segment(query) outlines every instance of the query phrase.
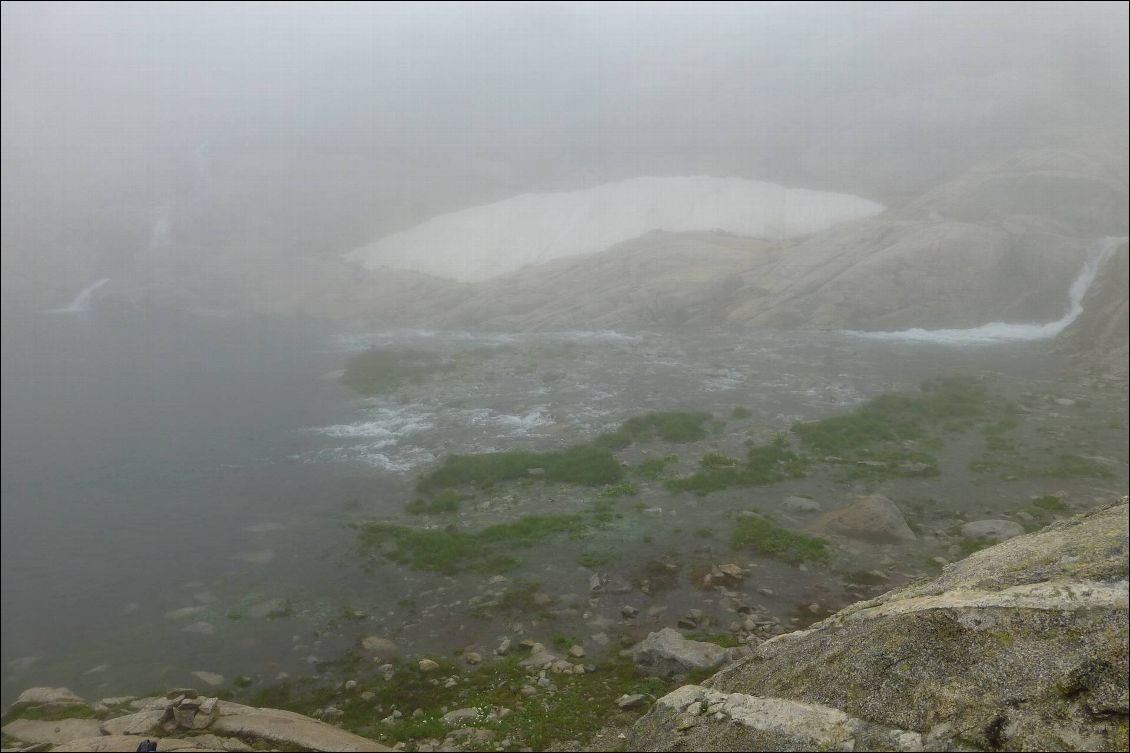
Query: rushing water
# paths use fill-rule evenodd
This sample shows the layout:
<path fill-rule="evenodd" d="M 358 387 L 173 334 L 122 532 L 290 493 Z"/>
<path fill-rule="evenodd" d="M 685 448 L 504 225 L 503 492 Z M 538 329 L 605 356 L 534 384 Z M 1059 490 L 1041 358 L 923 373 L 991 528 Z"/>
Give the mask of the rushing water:
<path fill-rule="evenodd" d="M 872 339 L 899 342 L 918 342 L 948 345 L 968 345 L 1046 340 L 1054 338 L 1074 322 L 1083 313 L 1083 302 L 1088 290 L 1103 267 L 1126 238 L 1106 237 L 1098 241 L 1095 248 L 1088 256 L 1068 291 L 1067 309 L 1063 316 L 1053 322 L 1039 323 L 1016 323 L 994 322 L 972 328 L 930 330 L 919 328 L 898 331 L 872 332 L 854 331 L 849 334 Z"/>

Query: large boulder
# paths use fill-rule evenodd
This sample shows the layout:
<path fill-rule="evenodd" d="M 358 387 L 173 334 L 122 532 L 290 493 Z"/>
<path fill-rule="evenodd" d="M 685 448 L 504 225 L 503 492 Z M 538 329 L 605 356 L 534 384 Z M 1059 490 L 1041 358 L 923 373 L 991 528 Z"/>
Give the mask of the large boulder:
<path fill-rule="evenodd" d="M 965 523 L 961 528 L 962 535 L 969 538 L 976 538 L 989 539 L 996 542 L 1003 541 L 1014 537 L 1023 534 L 1024 530 L 1022 526 L 1015 522 L 1006 520 L 988 519 Z"/>
<path fill-rule="evenodd" d="M 806 630 L 780 636 L 761 644 L 748 659 L 734 663 L 700 685 L 685 686 L 666 696 L 630 731 L 628 750 L 998 750 L 1126 750 L 1128 705 L 1128 500 L 1121 502 L 1001 543 L 946 567 L 938 578 L 855 604 Z"/>
<path fill-rule="evenodd" d="M 898 543 L 916 540 L 916 536 L 907 524 L 899 508 L 886 496 L 876 494 L 861 497 L 851 505 L 825 514 L 812 524 L 811 529 L 816 532 L 838 534 L 858 539 L 880 543 Z"/>
<path fill-rule="evenodd" d="M 31 708 L 60 707 L 85 704 L 84 700 L 67 688 L 41 687 L 30 688 L 22 692 L 11 706 L 9 711 L 18 709 Z"/>
<path fill-rule="evenodd" d="M 209 731 L 213 734 L 238 737 L 242 739 L 259 740 L 290 750 L 297 749 L 315 751 L 386 751 L 391 750 L 373 741 L 299 714 L 282 710 L 256 708 L 228 702 L 220 702 L 217 706 L 218 717 L 210 724 Z"/>
<path fill-rule="evenodd" d="M 646 674 L 664 677 L 684 676 L 691 672 L 715 668 L 724 662 L 728 656 L 726 650 L 716 644 L 685 639 L 678 631 L 671 628 L 666 628 L 650 634 L 644 640 L 622 653 L 632 658 L 638 669 Z"/>
<path fill-rule="evenodd" d="M 3 734 L 30 745 L 44 744 L 57 745 L 75 738 L 100 735 L 99 721 L 90 719 L 62 719 L 51 721 L 45 721 L 26 719 L 18 719 L 3 726 Z"/>

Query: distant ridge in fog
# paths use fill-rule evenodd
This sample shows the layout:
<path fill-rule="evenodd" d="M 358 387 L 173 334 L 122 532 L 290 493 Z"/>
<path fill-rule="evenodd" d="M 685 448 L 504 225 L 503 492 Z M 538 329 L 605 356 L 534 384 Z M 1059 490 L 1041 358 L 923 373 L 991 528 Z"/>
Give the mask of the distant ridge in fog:
<path fill-rule="evenodd" d="M 346 258 L 371 270 L 389 266 L 467 282 L 478 282 L 552 259 L 600 252 L 616 244 L 656 230 L 675 232 L 719 230 L 739 235 L 778 239 L 810 234 L 844 221 L 873 216 L 885 210 L 882 205 L 856 196 L 784 187 L 773 183 L 742 179 L 701 177 L 640 177 L 569 192 L 524 194 L 494 203 L 437 216 L 405 231 L 388 236 L 348 254 Z"/>

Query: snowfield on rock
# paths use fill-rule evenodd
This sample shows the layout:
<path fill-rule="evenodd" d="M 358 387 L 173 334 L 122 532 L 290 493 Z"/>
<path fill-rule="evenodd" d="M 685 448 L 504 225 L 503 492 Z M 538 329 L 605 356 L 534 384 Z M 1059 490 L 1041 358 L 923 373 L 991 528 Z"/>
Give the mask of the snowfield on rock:
<path fill-rule="evenodd" d="M 744 179 L 701 177 L 640 177 L 569 192 L 523 194 L 495 203 L 448 213 L 350 252 L 346 258 L 369 269 L 388 267 L 410 270 L 465 282 L 477 282 L 557 258 L 600 252 L 618 243 L 652 232 L 718 231 L 769 239 L 781 239 L 811 234 L 841 222 L 874 216 L 885 210 L 880 204 L 852 195 L 788 188 L 772 183 Z"/>

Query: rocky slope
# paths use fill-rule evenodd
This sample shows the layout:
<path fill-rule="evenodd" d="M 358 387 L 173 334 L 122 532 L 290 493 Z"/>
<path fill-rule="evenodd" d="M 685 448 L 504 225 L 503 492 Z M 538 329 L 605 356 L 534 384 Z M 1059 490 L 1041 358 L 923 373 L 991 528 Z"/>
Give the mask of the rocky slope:
<path fill-rule="evenodd" d="M 632 729 L 626 745 L 630 750 L 1126 750 L 1128 706 L 1127 583 L 1128 565 L 1127 498 L 1117 503 L 981 551 L 945 568 L 939 578 L 857 603 L 810 628 L 767 640 L 749 657 L 731 665 L 700 685 L 686 685 L 662 698 Z"/>

